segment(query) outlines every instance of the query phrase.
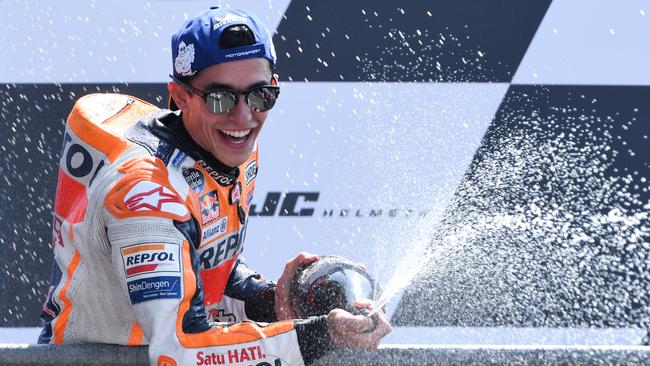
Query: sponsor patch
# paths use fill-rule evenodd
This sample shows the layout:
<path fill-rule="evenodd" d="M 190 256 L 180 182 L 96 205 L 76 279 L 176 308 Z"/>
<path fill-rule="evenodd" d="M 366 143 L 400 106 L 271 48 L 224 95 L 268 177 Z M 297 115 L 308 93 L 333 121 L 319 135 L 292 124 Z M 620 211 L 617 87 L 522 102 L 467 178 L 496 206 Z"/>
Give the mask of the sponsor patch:
<path fill-rule="evenodd" d="M 178 151 L 178 152 L 172 161 L 172 165 L 175 167 L 179 167 L 187 157 L 187 154 L 182 151 Z"/>
<path fill-rule="evenodd" d="M 239 22 L 245 24 L 246 24 L 247 20 L 243 17 L 230 14 L 227 14 L 227 15 L 213 26 L 213 30 L 215 30 L 221 27 L 226 24 L 235 22 Z"/>
<path fill-rule="evenodd" d="M 180 246 L 175 244 L 163 243 L 153 243 L 151 244 L 140 244 L 128 246 L 121 249 L 122 258 L 125 270 L 125 274 L 127 278 L 139 275 L 154 273 L 173 272 L 180 273 Z"/>
<path fill-rule="evenodd" d="M 142 181 L 135 185 L 124 197 L 124 204 L 128 210 L 137 212 L 148 211 L 153 211 L 166 212 L 180 216 L 186 216 L 188 213 L 187 209 L 179 197 L 171 190 L 157 183 L 149 181 Z"/>
<path fill-rule="evenodd" d="M 219 267 L 223 263 L 228 260 L 236 257 L 242 250 L 242 239 L 238 232 L 233 232 L 228 236 L 219 241 L 204 248 L 201 248 L 199 252 L 199 266 L 202 271 L 201 274 L 205 274 L 203 270 L 207 270 Z"/>
<path fill-rule="evenodd" d="M 214 304 L 210 306 L 206 306 L 206 312 L 210 321 L 222 322 L 227 323 L 233 323 L 237 322 L 236 316 L 230 311 L 226 312 L 226 311 L 221 304 Z"/>
<path fill-rule="evenodd" d="M 227 186 L 231 185 L 235 182 L 235 178 L 220 172 L 212 168 L 209 164 L 202 160 L 198 160 L 197 162 L 220 186 Z"/>
<path fill-rule="evenodd" d="M 246 166 L 245 171 L 245 180 L 246 184 L 250 184 L 251 181 L 256 178 L 258 168 L 256 160 L 253 160 Z"/>
<path fill-rule="evenodd" d="M 198 250 L 199 260 L 199 271 L 202 282 L 215 284 L 216 288 L 222 284 L 224 287 L 232 268 L 234 262 L 243 249 L 244 230 L 242 227 L 241 234 L 237 232 L 232 232 L 220 239 L 212 241 L 211 243 Z M 207 306 L 221 302 L 222 293 L 215 291 L 204 291 L 204 303 Z"/>
<path fill-rule="evenodd" d="M 208 350 L 198 351 L 196 355 L 196 366 L 213 365 L 230 365 L 244 363 L 247 365 L 253 365 L 257 366 L 268 365 L 282 366 L 282 361 L 278 358 L 272 361 L 273 356 L 264 354 L 260 345 L 249 346 L 229 349 L 224 353 L 209 352 Z"/>
<path fill-rule="evenodd" d="M 190 76 L 195 74 L 197 72 L 192 70 L 192 64 L 195 59 L 195 53 L 194 44 L 190 44 L 188 45 L 181 41 L 178 47 L 178 52 L 175 58 L 174 63 L 175 71 L 179 74 L 183 76 Z"/>
<path fill-rule="evenodd" d="M 183 176 L 188 184 L 194 191 L 195 193 L 200 194 L 204 187 L 205 183 L 205 179 L 203 173 L 199 170 L 195 168 L 183 168 L 182 172 Z"/>
<path fill-rule="evenodd" d="M 227 226 L 227 217 L 223 217 L 223 218 L 219 220 L 215 223 L 210 225 L 202 230 L 202 241 L 206 241 L 213 238 L 217 237 L 222 234 L 226 232 Z"/>
<path fill-rule="evenodd" d="M 199 200 L 200 202 L 202 222 L 204 226 L 205 225 L 218 218 L 220 214 L 218 196 L 216 191 L 211 191 L 201 196 Z"/>
<path fill-rule="evenodd" d="M 180 288 L 180 276 L 160 276 L 158 277 L 151 277 L 127 282 L 127 286 L 131 302 L 135 305 L 142 302 L 159 299 L 168 299 L 179 298 L 181 297 Z"/>
<path fill-rule="evenodd" d="M 241 197 L 241 192 L 242 188 L 240 182 L 236 182 L 231 188 L 230 191 L 229 204 L 234 204 L 240 201 Z"/>

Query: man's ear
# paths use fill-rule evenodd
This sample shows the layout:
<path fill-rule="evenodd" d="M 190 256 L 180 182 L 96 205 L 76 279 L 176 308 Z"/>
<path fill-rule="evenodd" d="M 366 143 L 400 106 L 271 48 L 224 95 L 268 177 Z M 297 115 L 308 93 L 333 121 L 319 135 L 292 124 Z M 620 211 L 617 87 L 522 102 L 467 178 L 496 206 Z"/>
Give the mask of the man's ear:
<path fill-rule="evenodd" d="M 184 111 L 189 109 L 189 94 L 185 88 L 174 81 L 170 81 L 167 86 L 170 96 L 173 100 L 179 110 Z M 170 103 L 171 106 L 171 100 Z"/>
<path fill-rule="evenodd" d="M 274 73 L 273 75 L 272 73 L 272 77 L 271 84 L 273 86 L 277 86 L 279 77 L 279 75 Z"/>

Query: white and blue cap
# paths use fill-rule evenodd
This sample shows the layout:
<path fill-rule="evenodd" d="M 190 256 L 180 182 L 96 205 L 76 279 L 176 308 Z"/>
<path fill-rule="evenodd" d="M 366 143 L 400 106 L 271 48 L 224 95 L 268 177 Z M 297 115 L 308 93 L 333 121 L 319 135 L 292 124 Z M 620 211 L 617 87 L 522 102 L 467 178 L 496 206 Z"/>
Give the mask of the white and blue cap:
<path fill-rule="evenodd" d="M 241 59 L 259 57 L 269 60 L 273 69 L 276 62 L 276 56 L 270 32 L 257 16 L 248 11 L 239 9 L 222 9 L 214 7 L 185 22 L 179 31 L 172 36 L 172 48 L 173 76 L 177 78 L 186 78 L 194 75 L 203 69 L 212 65 Z M 255 38 L 255 44 L 232 48 L 224 48 L 220 46 L 221 35 L 226 28 L 236 25 L 245 25 L 250 29 Z"/>

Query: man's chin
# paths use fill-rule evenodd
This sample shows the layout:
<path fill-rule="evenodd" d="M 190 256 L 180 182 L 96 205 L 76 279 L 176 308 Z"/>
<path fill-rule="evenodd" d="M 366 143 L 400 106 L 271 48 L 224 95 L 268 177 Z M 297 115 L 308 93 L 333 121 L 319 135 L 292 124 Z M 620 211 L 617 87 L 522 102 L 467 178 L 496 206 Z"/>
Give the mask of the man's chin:
<path fill-rule="evenodd" d="M 218 145 L 213 145 L 215 149 L 211 152 L 215 158 L 225 165 L 232 167 L 236 167 L 244 163 L 250 156 L 254 150 L 255 134 L 251 133 L 246 140 L 246 141 L 240 144 L 233 144 L 223 138 L 223 136 L 219 135 L 220 140 Z"/>
<path fill-rule="evenodd" d="M 251 152 L 245 152 L 247 153 L 234 154 L 230 154 L 227 156 L 220 154 L 219 155 L 213 154 L 215 158 L 225 165 L 233 168 L 238 166 L 244 163 L 250 156 Z"/>

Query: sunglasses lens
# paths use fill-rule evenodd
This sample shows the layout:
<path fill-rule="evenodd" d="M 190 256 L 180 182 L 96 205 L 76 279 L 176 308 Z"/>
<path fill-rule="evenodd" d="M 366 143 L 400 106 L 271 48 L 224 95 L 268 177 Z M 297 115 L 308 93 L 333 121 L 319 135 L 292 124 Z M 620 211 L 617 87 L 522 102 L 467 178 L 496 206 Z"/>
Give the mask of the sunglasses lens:
<path fill-rule="evenodd" d="M 224 114 L 230 112 L 234 107 L 237 101 L 237 96 L 230 92 L 225 90 L 210 92 L 206 97 L 206 102 L 210 111 L 216 114 Z"/>
<path fill-rule="evenodd" d="M 257 112 L 262 112 L 270 110 L 274 105 L 276 101 L 279 94 L 279 88 L 275 87 L 266 87 L 261 87 L 251 90 L 248 96 L 248 105 L 252 108 Z"/>

